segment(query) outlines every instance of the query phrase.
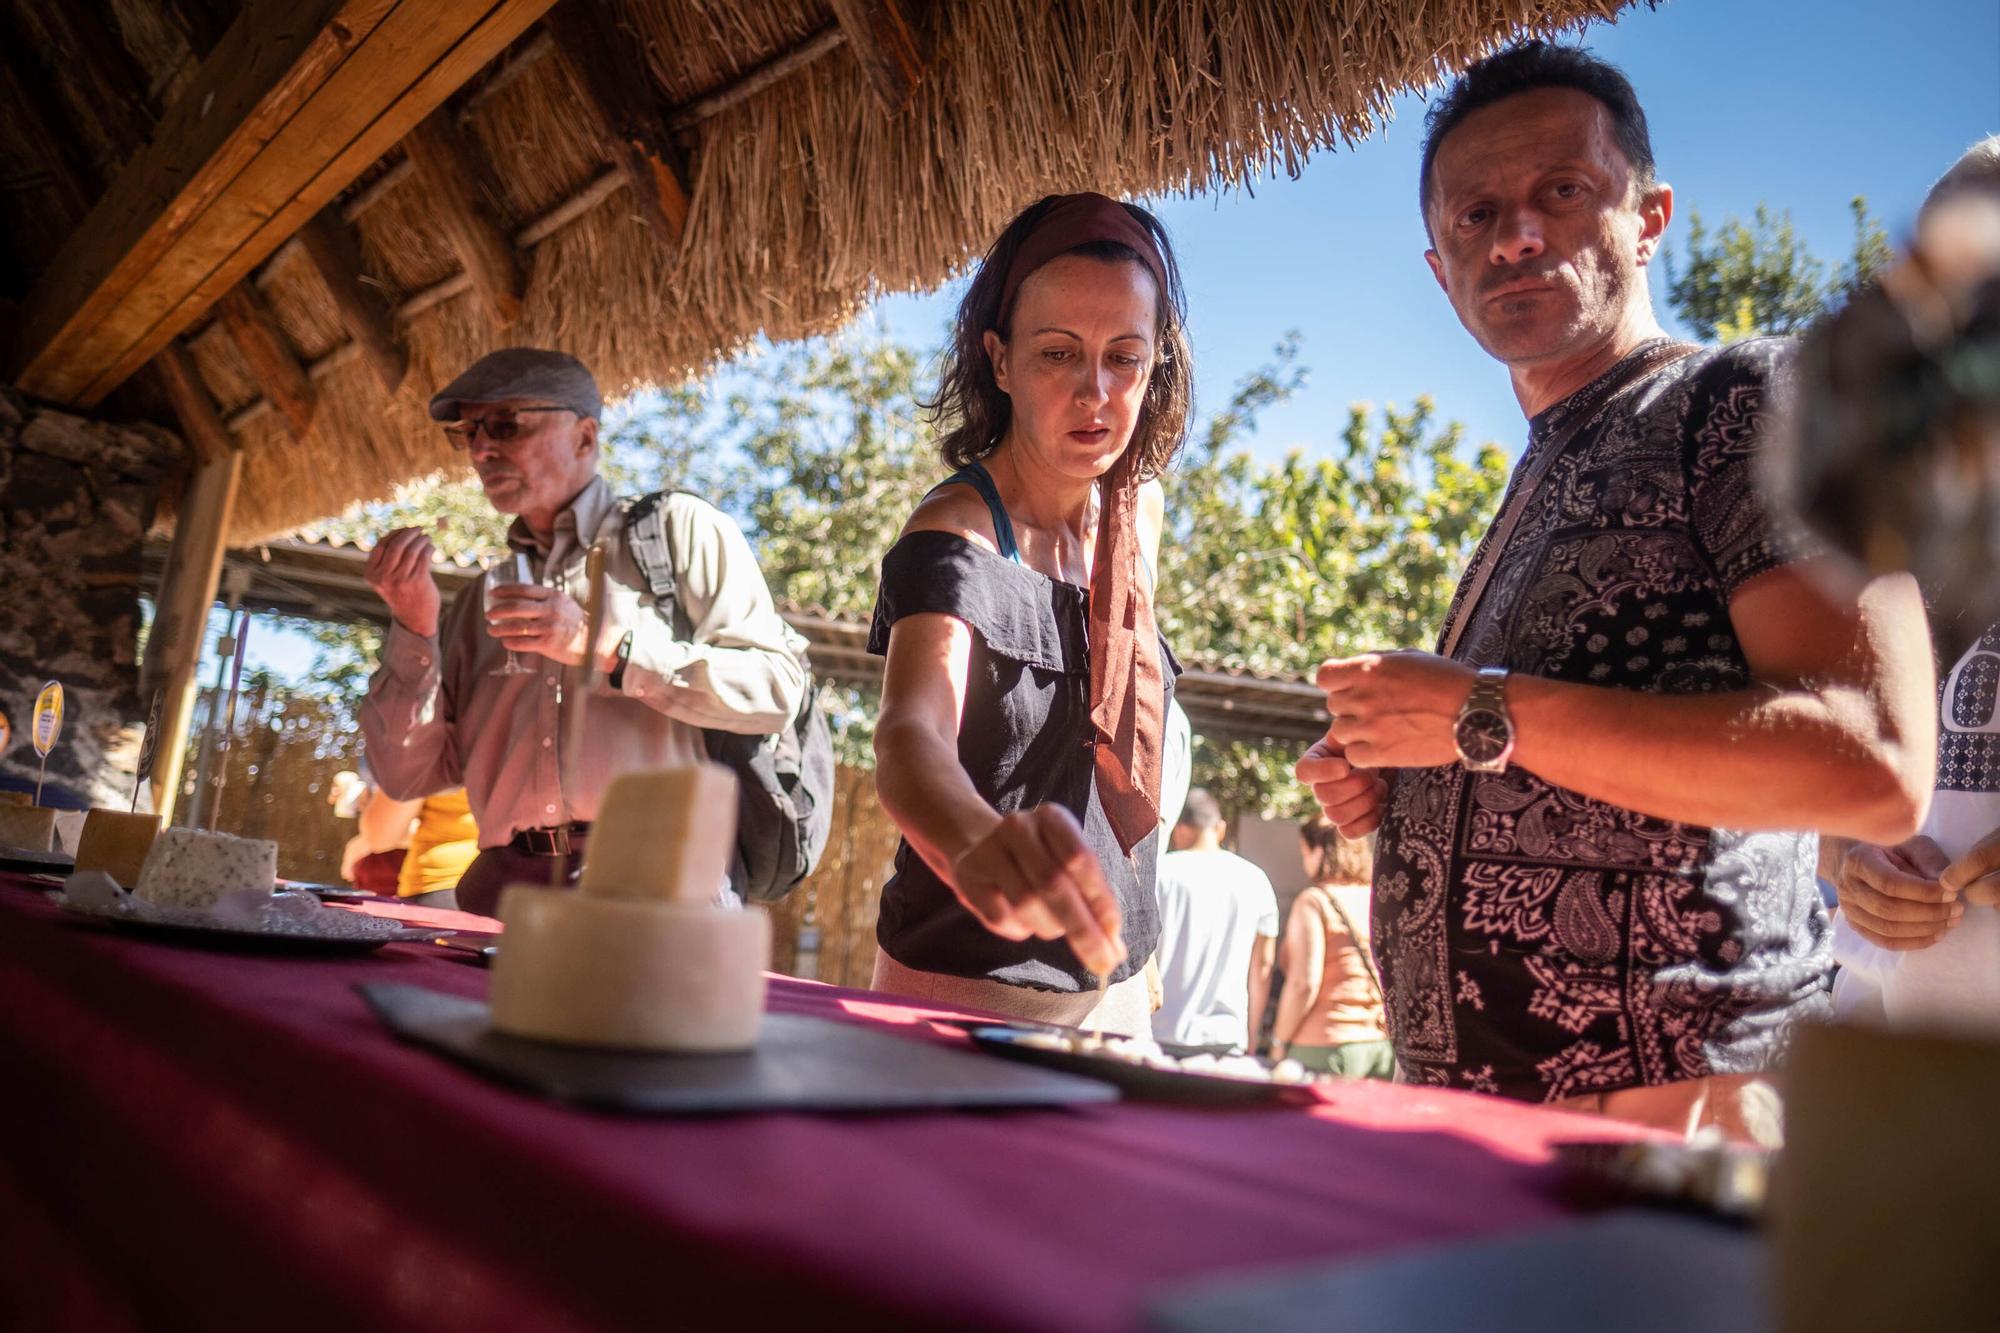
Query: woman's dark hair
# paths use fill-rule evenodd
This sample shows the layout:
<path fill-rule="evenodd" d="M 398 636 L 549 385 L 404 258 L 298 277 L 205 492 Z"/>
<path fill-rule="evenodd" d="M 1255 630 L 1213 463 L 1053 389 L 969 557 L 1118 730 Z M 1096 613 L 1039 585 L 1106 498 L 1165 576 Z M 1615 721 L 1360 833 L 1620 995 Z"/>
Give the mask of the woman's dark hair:
<path fill-rule="evenodd" d="M 1365 838 L 1350 839 L 1341 835 L 1337 827 L 1322 814 L 1301 822 L 1300 828 L 1301 838 L 1306 847 L 1321 852 L 1323 859 L 1321 878 L 1334 883 L 1368 883 L 1372 880 L 1373 858 L 1371 846 Z"/>
<path fill-rule="evenodd" d="M 997 385 L 982 336 L 990 329 L 1007 341 L 1011 330 L 1000 325 L 1000 309 L 1007 273 L 1019 248 L 1059 196 L 1048 196 L 1018 214 L 989 249 L 959 306 L 934 399 L 920 403 L 930 423 L 943 428 L 939 448 L 947 465 L 956 469 L 986 457 L 1000 444 L 1011 421 L 1011 400 Z M 1144 480 L 1166 471 L 1185 440 L 1192 411 L 1191 353 L 1185 330 L 1185 302 L 1177 264 L 1164 227 L 1147 210 L 1126 202 L 1122 205 L 1151 236 L 1167 275 L 1166 289 L 1158 294 L 1156 354 L 1129 448 L 1137 451 L 1138 475 Z M 1110 263 L 1131 263 L 1151 273 L 1141 256 L 1121 242 L 1103 240 L 1086 243 L 1063 253 L 1079 254 Z"/>
<path fill-rule="evenodd" d="M 1512 46 L 1470 66 L 1427 111 L 1420 171 L 1420 210 L 1427 226 L 1435 157 L 1445 137 L 1475 111 L 1512 96 L 1548 88 L 1565 88 L 1583 92 L 1603 104 L 1610 113 L 1614 137 L 1633 171 L 1634 182 L 1643 192 L 1655 181 L 1655 160 L 1646 116 L 1628 79 L 1617 67 L 1580 48 L 1535 39 Z"/>

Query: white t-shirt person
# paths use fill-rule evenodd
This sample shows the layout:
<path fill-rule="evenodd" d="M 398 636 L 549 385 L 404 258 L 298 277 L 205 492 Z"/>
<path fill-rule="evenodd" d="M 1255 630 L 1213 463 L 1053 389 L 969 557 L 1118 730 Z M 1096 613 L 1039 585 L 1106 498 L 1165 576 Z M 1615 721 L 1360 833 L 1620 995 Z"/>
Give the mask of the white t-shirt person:
<path fill-rule="evenodd" d="M 1890 951 L 1861 938 L 1843 914 L 1835 920 L 1834 949 L 1839 968 L 1833 998 L 1837 1017 L 1907 1027 L 2000 1032 L 2000 909 L 1967 903 L 1962 921 L 1941 940 L 1923 949 Z M 1940 692 L 1940 742 L 1937 786 L 1922 834 L 1931 838 L 1946 857 L 1955 862 L 2000 825 L 2000 625 L 1994 625 L 1965 653 L 1947 676 Z"/>
<path fill-rule="evenodd" d="M 1251 992 L 1253 960 L 1263 959 L 1265 981 L 1279 926 L 1276 897 L 1268 877 L 1254 863 L 1219 847 L 1170 852 L 1160 858 L 1157 874 L 1160 926 L 1158 955 L 1163 1005 L 1153 1016 L 1154 1039 L 1192 1045 L 1227 1045 L 1248 1049 L 1252 1014 L 1262 1015 L 1262 996 L 1253 1007 Z"/>

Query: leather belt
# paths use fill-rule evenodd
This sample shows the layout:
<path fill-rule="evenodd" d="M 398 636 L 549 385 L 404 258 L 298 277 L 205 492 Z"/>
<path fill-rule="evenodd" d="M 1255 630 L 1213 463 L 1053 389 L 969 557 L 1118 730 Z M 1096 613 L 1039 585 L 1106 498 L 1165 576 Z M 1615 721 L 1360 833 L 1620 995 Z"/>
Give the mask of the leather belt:
<path fill-rule="evenodd" d="M 567 824 L 543 828 L 534 828 L 517 831 L 509 843 L 510 848 L 521 853 L 542 856 L 569 855 L 580 849 L 590 827 L 587 821 L 578 821 Z"/>

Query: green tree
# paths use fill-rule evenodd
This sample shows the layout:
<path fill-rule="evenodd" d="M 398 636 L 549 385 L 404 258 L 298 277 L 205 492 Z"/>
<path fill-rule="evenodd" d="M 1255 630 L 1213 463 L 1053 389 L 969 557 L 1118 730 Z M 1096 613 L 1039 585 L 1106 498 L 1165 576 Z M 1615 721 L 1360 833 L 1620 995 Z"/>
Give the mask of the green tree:
<path fill-rule="evenodd" d="M 1311 457 L 1296 449 L 1279 465 L 1258 465 L 1241 446 L 1261 410 L 1289 395 L 1302 381 L 1295 338 L 1286 340 L 1273 363 L 1249 377 L 1224 411 L 1210 422 L 1168 484 L 1169 540 L 1163 542 L 1158 603 L 1163 631 L 1186 663 L 1304 680 L 1321 660 L 1373 648 L 1431 648 L 1461 568 L 1498 502 L 1509 469 L 1505 453 L 1490 443 L 1468 457 L 1459 424 L 1436 425 L 1432 401 L 1421 397 L 1410 410 L 1353 408 L 1333 456 Z M 1302 814 L 1308 798 L 1289 773 L 1299 747 L 1199 736 L 1193 765 L 1196 777 L 1232 809 L 1279 816 Z"/>
<path fill-rule="evenodd" d="M 1799 240 L 1789 212 L 1775 214 L 1761 203 L 1749 224 L 1733 216 L 1711 232 L 1697 211 L 1688 212 L 1688 233 L 1679 264 L 1671 247 L 1666 254 L 1668 303 L 1700 341 L 1727 343 L 1754 336 L 1796 334 L 1870 280 L 1893 256 L 1886 233 L 1860 196 L 1850 202 L 1855 233 L 1849 257 L 1832 271 Z"/>

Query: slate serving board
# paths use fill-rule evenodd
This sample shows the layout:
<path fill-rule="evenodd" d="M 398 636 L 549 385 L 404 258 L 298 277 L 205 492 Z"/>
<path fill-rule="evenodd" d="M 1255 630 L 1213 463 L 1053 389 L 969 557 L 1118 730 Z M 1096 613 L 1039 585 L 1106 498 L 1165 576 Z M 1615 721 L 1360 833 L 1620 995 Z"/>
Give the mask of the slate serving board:
<path fill-rule="evenodd" d="M 1431 1333 L 1435 1330 L 1478 1330 L 1482 1333 L 1767 1333 L 1776 1328 L 1766 1242 L 1753 1231 L 1705 1220 L 1630 1208 L 1529 1233 L 1328 1266 L 1209 1281 L 1171 1293 L 1155 1303 L 1144 1326 L 1154 1333 L 1319 1333 L 1323 1330 L 1365 1329 L 1375 1333 Z"/>
<path fill-rule="evenodd" d="M 1097 1080 L 992 1059 L 847 1023 L 785 1013 L 766 1013 L 760 1044 L 753 1052 L 723 1055 L 673 1055 L 595 1050 L 514 1038 L 492 1031 L 486 1003 L 407 985 L 373 983 L 356 987 L 380 1019 L 397 1035 L 495 1079 L 573 1104 L 599 1110 L 651 1115 L 699 1115 L 763 1111 L 845 1112 L 1054 1106 L 1115 1101 L 1118 1089 Z"/>

